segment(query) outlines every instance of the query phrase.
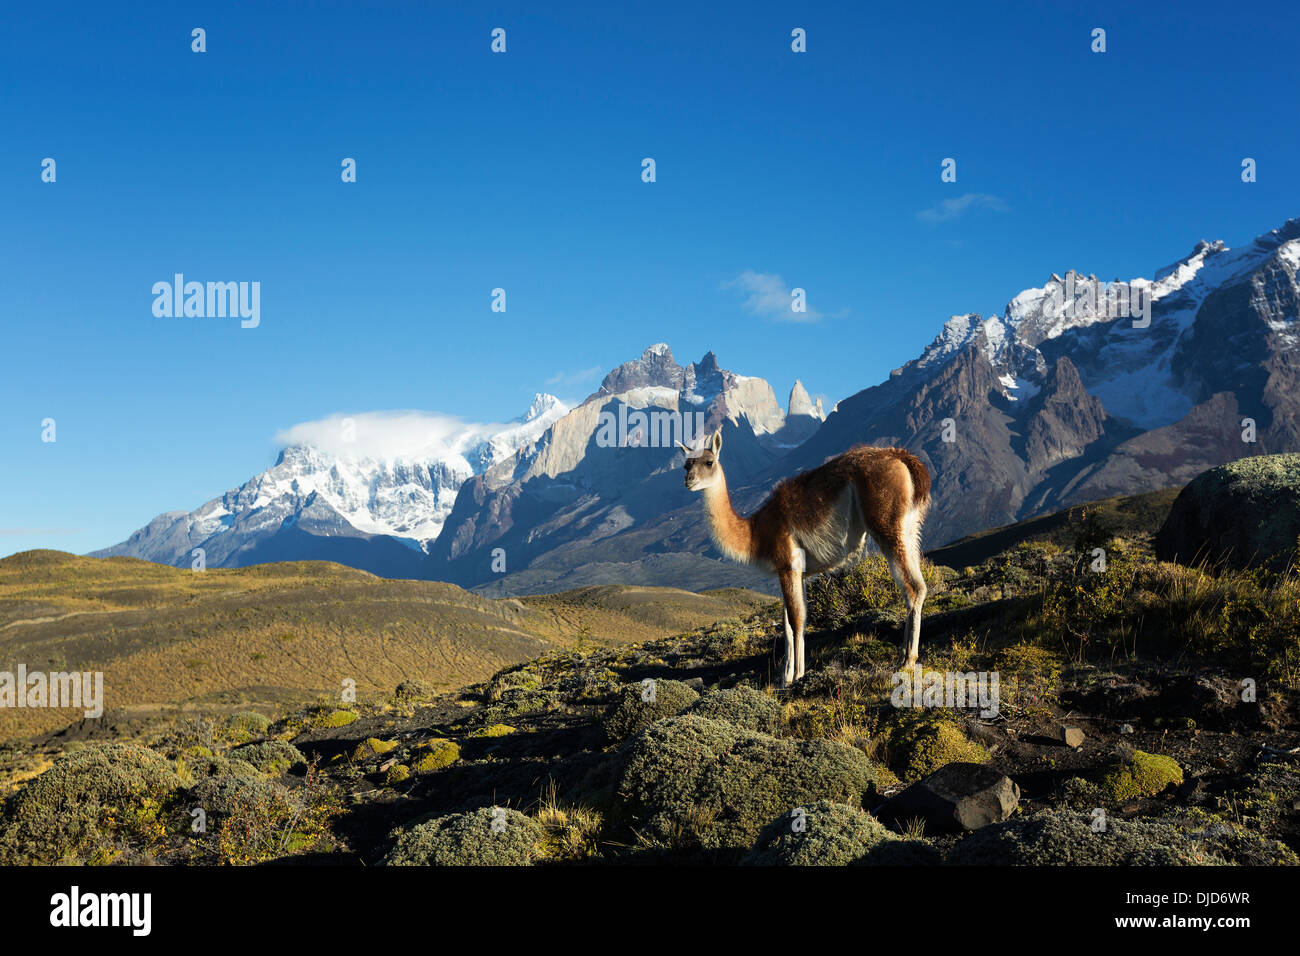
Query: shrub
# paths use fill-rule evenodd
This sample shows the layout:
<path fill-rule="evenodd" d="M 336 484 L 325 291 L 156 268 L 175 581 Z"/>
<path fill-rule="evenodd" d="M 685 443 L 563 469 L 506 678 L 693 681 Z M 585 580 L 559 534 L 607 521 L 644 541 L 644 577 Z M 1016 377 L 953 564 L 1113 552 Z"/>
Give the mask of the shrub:
<path fill-rule="evenodd" d="M 294 746 L 286 741 L 278 740 L 269 740 L 264 742 L 246 744 L 236 748 L 230 752 L 231 756 L 247 762 L 261 772 L 276 775 L 282 774 L 295 765 L 306 762 L 304 755 Z"/>
<path fill-rule="evenodd" d="M 898 837 L 859 807 L 822 800 L 777 816 L 760 834 L 754 848 L 742 861 L 746 865 L 832 866 L 866 862 L 869 853 L 883 843 L 897 841 Z"/>
<path fill-rule="evenodd" d="M 894 581 L 887 562 L 882 554 L 869 554 L 858 564 L 842 570 L 816 576 L 808 583 L 807 600 L 810 619 L 833 625 L 875 610 L 889 610 L 901 613 L 905 610 L 905 602 L 901 591 Z M 922 559 L 922 574 L 930 594 L 938 594 L 946 588 L 946 580 L 943 573 L 929 561 Z"/>
<path fill-rule="evenodd" d="M 294 840 L 293 827 L 305 808 L 295 794 L 280 784 L 264 778 L 221 776 L 201 781 L 191 789 L 185 808 L 186 824 L 192 819 L 191 811 L 199 807 L 206 813 L 206 841 L 222 863 L 235 864 L 255 863 L 270 859 L 296 847 L 299 841 Z"/>
<path fill-rule="evenodd" d="M 687 707 L 683 712 L 711 719 L 719 720 L 747 729 L 773 735 L 782 725 L 782 707 L 773 697 L 747 686 L 740 686 L 731 689 L 711 691 Z"/>
<path fill-rule="evenodd" d="M 607 740 L 614 744 L 623 741 L 662 718 L 676 715 L 700 697 L 695 690 L 680 681 L 662 679 L 654 680 L 653 684 L 639 683 L 625 685 L 604 717 L 603 726 Z"/>
<path fill-rule="evenodd" d="M 536 862 L 542 855 L 540 848 L 546 837 L 545 829 L 535 820 L 515 810 L 493 807 L 439 817 L 406 829 L 394 831 L 394 846 L 383 861 L 387 865 L 493 866 L 521 866 Z"/>
<path fill-rule="evenodd" d="M 426 700 L 434 696 L 435 692 L 432 686 L 419 678 L 405 679 L 397 685 L 393 697 L 398 701 L 408 703 Z"/>
<path fill-rule="evenodd" d="M 141 837 L 154 831 L 161 801 L 180 785 L 180 780 L 166 760 L 152 750 L 135 744 L 90 744 L 60 757 L 49 770 L 31 780 L 11 798 L 0 843 L 0 860 L 7 862 L 107 862 L 117 855 L 115 836 Z"/>
<path fill-rule="evenodd" d="M 185 756 L 184 763 L 192 778 L 223 776 L 255 777 L 259 775 L 259 769 L 249 761 L 243 759 L 243 755 L 234 754 L 233 756 L 219 755 L 200 756 L 202 755 Z"/>
<path fill-rule="evenodd" d="M 271 720 L 263 714 L 249 711 L 232 714 L 226 718 L 222 725 L 220 734 L 226 740 L 237 743 L 244 742 L 265 735 L 271 726 Z"/>
<path fill-rule="evenodd" d="M 1222 865 L 1226 862 L 1207 845 L 1192 838 L 1186 830 L 1167 822 L 1108 820 L 1104 831 L 1093 831 L 1091 814 L 1060 810 L 1051 810 L 980 828 L 957 844 L 949 854 L 948 863 L 958 865 L 1090 865 L 1095 866 Z"/>
<path fill-rule="evenodd" d="M 690 715 L 660 720 L 624 744 L 622 775 L 617 789 L 629 812 L 647 833 L 674 844 L 712 849 L 750 847 L 763 826 L 788 809 L 821 799 L 858 806 L 865 791 L 879 782 L 879 773 L 860 750 L 832 741 L 776 738 L 698 716 Z"/>

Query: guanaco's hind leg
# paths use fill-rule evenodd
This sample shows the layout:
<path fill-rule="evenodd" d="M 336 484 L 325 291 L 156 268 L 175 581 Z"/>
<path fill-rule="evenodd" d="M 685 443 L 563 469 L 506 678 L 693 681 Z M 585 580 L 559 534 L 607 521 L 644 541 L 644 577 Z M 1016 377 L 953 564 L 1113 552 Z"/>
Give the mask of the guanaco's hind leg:
<path fill-rule="evenodd" d="M 888 562 L 892 576 L 903 592 L 907 605 L 907 617 L 903 635 L 904 655 L 903 668 L 911 668 L 917 664 L 919 652 L 919 637 L 922 606 L 927 593 L 927 589 L 921 570 L 919 546 L 914 535 L 904 534 L 889 537 L 879 542 Z"/>
<path fill-rule="evenodd" d="M 779 573 L 785 616 L 786 654 L 783 674 L 780 686 L 785 688 L 804 675 L 804 641 L 806 618 L 803 589 L 802 572 L 792 570 Z"/>

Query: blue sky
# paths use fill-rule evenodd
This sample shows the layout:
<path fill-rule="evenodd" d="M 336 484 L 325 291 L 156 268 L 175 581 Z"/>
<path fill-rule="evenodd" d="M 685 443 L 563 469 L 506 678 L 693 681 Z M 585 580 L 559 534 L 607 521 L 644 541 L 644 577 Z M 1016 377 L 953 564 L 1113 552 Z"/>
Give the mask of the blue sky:
<path fill-rule="evenodd" d="M 683 364 L 713 348 L 726 368 L 769 379 L 783 401 L 795 377 L 832 402 L 879 381 L 920 351 L 952 313 L 999 310 L 1014 293 L 1071 267 L 1109 279 L 1148 274 L 1210 237 L 1238 245 L 1300 213 L 1295 5 L 1069 4 L 657 4 L 133 4 L 6 7 L 0 38 L 0 466 L 0 555 L 40 546 L 80 552 L 116 543 L 160 511 L 194 508 L 271 464 L 277 431 L 336 413 L 418 408 L 488 422 L 522 413 L 535 390 L 584 398 L 607 369 L 664 340 Z M 261 326 L 243 330 L 236 319 L 155 318 L 151 287 L 179 272 L 196 280 L 261 282 Z M 750 272 L 773 288 L 804 287 L 815 321 L 795 322 L 753 307 L 736 278 Z M 340 182 L 342 158 L 357 159 L 358 182 Z M 1107 53 L 1090 52 L 1092 28 L 1107 29 Z M 507 289 L 507 313 L 490 312 L 492 288 Z M 207 53 L 191 53 L 191 28 L 207 30 Z M 1241 183 L 1240 161 L 1256 158 L 1258 182 Z M 506 54 L 489 51 L 492 28 L 506 28 Z M 790 51 L 792 28 L 806 29 L 808 53 Z M 957 159 L 957 183 L 940 182 L 943 158 Z M 642 158 L 656 159 L 657 183 L 641 182 Z M 41 182 L 43 158 L 56 159 L 57 182 Z M 56 419 L 57 442 L 40 441 L 44 418 Z"/>

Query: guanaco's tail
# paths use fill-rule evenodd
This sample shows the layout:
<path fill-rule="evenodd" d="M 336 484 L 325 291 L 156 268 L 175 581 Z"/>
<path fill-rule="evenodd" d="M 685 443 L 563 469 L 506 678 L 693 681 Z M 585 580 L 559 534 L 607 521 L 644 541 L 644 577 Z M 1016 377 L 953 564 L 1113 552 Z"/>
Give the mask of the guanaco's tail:
<path fill-rule="evenodd" d="M 913 492 L 913 508 L 923 514 L 928 508 L 930 500 L 931 477 L 925 465 L 913 454 L 901 449 L 896 449 L 897 456 L 907 468 L 911 477 Z"/>

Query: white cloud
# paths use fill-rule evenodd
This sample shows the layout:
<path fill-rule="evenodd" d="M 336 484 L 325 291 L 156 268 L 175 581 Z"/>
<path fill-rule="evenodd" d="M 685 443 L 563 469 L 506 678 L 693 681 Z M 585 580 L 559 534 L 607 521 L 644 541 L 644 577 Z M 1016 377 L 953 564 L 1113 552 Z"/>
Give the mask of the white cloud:
<path fill-rule="evenodd" d="M 1008 207 L 1005 201 L 995 195 L 979 193 L 967 193 L 959 197 L 945 200 L 930 208 L 918 212 L 917 216 L 920 220 L 933 223 L 953 221 L 960 218 L 970 210 L 985 209 L 997 212 L 1006 211 Z"/>
<path fill-rule="evenodd" d="M 453 416 L 420 411 L 361 412 L 353 415 L 337 414 L 317 421 L 301 423 L 276 433 L 276 441 L 284 446 L 303 445 L 314 447 L 331 454 L 358 458 L 417 459 L 437 458 L 460 453 L 474 443 L 505 427 L 504 425 L 467 423 Z M 349 421 L 353 438 L 349 440 Z"/>
<path fill-rule="evenodd" d="M 814 322 L 822 318 L 822 314 L 806 303 L 806 312 L 795 312 L 792 308 L 792 290 L 779 275 L 771 273 L 760 273 L 747 269 L 734 278 L 722 283 L 723 289 L 738 289 L 745 296 L 742 306 L 752 314 L 777 321 Z"/>

